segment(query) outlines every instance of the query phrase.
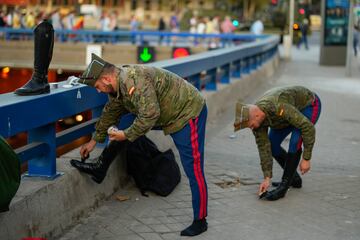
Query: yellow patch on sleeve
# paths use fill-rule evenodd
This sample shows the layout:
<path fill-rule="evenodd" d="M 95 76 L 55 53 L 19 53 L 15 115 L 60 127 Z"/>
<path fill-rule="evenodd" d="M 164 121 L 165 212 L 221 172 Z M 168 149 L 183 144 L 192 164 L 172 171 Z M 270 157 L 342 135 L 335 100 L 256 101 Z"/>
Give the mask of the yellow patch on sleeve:
<path fill-rule="evenodd" d="M 132 86 L 128 92 L 129 95 L 131 96 L 135 90 L 135 89 L 134 85 L 133 88 Z"/>
<path fill-rule="evenodd" d="M 279 116 L 282 116 L 284 112 L 284 109 L 282 107 L 279 113 Z"/>

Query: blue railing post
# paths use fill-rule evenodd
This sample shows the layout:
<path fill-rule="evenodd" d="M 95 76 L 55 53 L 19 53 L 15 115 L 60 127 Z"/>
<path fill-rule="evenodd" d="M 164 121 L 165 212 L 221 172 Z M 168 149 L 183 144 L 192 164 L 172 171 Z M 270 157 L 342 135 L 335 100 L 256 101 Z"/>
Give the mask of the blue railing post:
<path fill-rule="evenodd" d="M 251 71 L 256 70 L 256 66 L 255 57 L 253 56 L 249 58 L 250 65 L 249 63 L 250 67 L 250 72 L 253 72 Z"/>
<path fill-rule="evenodd" d="M 193 75 L 189 77 L 188 76 L 188 81 L 192 84 L 199 90 L 201 90 L 201 83 L 200 74 L 197 74 Z"/>
<path fill-rule="evenodd" d="M 61 174 L 56 172 L 56 137 L 55 124 L 51 123 L 44 126 L 28 131 L 28 143 L 37 142 L 45 142 L 47 145 L 47 151 L 40 156 L 34 158 L 28 161 L 28 173 L 24 176 L 35 177 L 45 177 L 53 179 Z"/>
<path fill-rule="evenodd" d="M 140 45 L 143 45 L 144 43 L 144 35 L 142 34 L 140 34 Z"/>
<path fill-rule="evenodd" d="M 230 64 L 225 64 L 227 65 L 223 65 L 221 68 L 222 73 L 223 71 L 220 82 L 223 83 L 227 84 L 230 83 Z"/>
<path fill-rule="evenodd" d="M 236 78 L 240 78 L 241 76 L 241 69 L 240 62 L 241 64 L 240 60 L 236 60 L 238 61 L 233 62 L 234 67 L 235 65 L 235 69 L 236 70 L 232 71 L 232 77 Z"/>
<path fill-rule="evenodd" d="M 166 36 L 166 40 L 167 46 L 170 46 L 171 42 L 171 36 L 169 34 Z"/>
<path fill-rule="evenodd" d="M 248 58 L 245 58 L 244 65 L 245 63 L 245 72 L 246 74 L 250 74 L 251 72 L 251 68 L 250 63 L 251 65 L 250 57 L 246 57 Z"/>
<path fill-rule="evenodd" d="M 254 63 L 253 69 L 256 70 L 257 70 L 259 66 L 258 55 L 257 54 L 253 56 L 253 65 Z"/>
<path fill-rule="evenodd" d="M 248 74 L 249 72 L 248 68 L 247 59 L 245 58 L 246 59 L 242 59 L 241 62 L 241 73 L 244 74 Z"/>
<path fill-rule="evenodd" d="M 262 54 L 260 53 L 257 58 L 258 58 L 258 67 L 259 69 L 262 65 Z"/>
<path fill-rule="evenodd" d="M 266 61 L 266 52 L 262 54 L 261 55 L 263 65 Z"/>
<path fill-rule="evenodd" d="M 217 68 L 213 68 L 215 69 L 208 70 L 206 74 L 207 74 L 207 76 L 211 79 L 206 83 L 205 88 L 207 90 L 216 90 L 217 88 L 216 84 Z"/>

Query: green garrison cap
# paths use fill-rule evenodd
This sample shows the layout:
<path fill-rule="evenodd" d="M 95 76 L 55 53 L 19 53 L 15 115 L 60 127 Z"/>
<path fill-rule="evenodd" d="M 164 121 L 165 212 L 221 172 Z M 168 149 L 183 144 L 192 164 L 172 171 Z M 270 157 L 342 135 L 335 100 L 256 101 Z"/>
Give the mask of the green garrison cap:
<path fill-rule="evenodd" d="M 91 59 L 92 58 L 90 63 L 86 69 L 83 73 L 79 78 L 80 78 L 79 82 L 90 86 L 94 86 L 96 82 L 103 70 L 103 69 L 108 63 L 98 56 L 96 54 L 92 53 Z"/>
<path fill-rule="evenodd" d="M 249 123 L 249 105 L 241 103 L 242 102 L 237 102 L 236 105 L 236 113 L 234 125 L 234 131 L 237 131 L 244 128 L 247 128 Z"/>

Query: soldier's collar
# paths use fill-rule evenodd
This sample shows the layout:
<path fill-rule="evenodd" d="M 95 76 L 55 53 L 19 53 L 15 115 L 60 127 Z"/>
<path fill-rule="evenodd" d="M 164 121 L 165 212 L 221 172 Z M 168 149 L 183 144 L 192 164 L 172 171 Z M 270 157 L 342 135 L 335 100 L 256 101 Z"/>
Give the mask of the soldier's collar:
<path fill-rule="evenodd" d="M 121 95 L 121 87 L 120 89 L 121 82 L 122 82 L 125 80 L 126 76 L 126 72 L 124 68 L 121 67 L 116 69 L 117 73 L 117 84 L 116 88 L 117 96 L 118 99 Z"/>

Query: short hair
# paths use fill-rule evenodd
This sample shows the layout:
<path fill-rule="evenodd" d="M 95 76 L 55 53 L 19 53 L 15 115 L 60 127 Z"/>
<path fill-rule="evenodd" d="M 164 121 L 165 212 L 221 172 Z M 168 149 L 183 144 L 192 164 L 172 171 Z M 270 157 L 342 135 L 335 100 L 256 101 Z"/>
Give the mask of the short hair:
<path fill-rule="evenodd" d="M 98 79 L 99 80 L 104 76 L 112 74 L 115 72 L 116 66 L 110 63 L 106 63 Z"/>

